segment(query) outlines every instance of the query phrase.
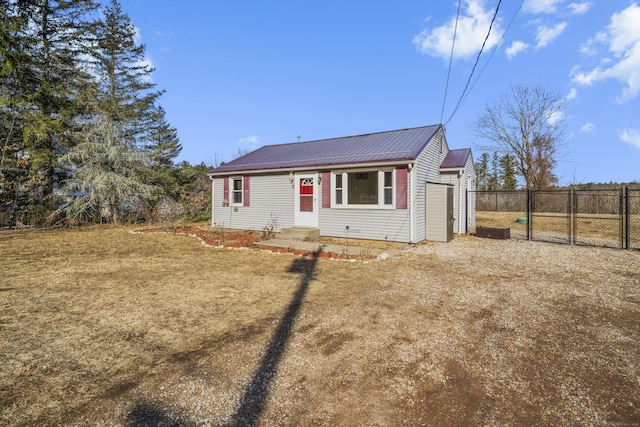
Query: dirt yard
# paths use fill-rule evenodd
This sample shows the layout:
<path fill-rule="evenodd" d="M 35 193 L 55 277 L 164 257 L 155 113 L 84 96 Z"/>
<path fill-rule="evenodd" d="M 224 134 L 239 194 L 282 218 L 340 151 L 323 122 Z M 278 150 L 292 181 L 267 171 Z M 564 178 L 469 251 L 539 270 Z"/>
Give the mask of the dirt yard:
<path fill-rule="evenodd" d="M 239 425 L 282 426 L 555 425 L 640 426 L 640 252 L 517 241 L 498 241 L 462 236 L 449 243 L 419 245 L 383 262 L 351 262 L 273 254 L 250 249 L 218 249 L 205 247 L 192 237 L 163 234 L 131 234 L 127 228 L 98 227 L 76 230 L 0 233 L 0 425 L 7 426 L 230 426 Z"/>

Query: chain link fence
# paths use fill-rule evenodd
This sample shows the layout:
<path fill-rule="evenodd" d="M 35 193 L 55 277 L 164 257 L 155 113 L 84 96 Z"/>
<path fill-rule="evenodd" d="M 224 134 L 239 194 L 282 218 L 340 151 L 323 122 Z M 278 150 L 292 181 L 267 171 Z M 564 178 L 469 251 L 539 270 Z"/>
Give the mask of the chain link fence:
<path fill-rule="evenodd" d="M 569 191 L 538 191 L 529 193 L 530 204 L 528 218 L 529 240 L 535 240 L 562 243 L 566 243 L 570 242 L 570 230 L 571 224 L 569 215 L 571 199 Z"/>
<path fill-rule="evenodd" d="M 476 191 L 476 226 L 510 228 L 510 237 L 532 240 L 571 244 L 640 249 L 640 189 L 619 188 L 604 190 L 577 190 L 573 189 L 541 191 Z"/>
<path fill-rule="evenodd" d="M 627 239 L 626 246 L 627 248 L 640 249 L 640 189 L 628 189 L 626 196 L 626 212 L 627 216 L 626 227 L 626 233 Z"/>

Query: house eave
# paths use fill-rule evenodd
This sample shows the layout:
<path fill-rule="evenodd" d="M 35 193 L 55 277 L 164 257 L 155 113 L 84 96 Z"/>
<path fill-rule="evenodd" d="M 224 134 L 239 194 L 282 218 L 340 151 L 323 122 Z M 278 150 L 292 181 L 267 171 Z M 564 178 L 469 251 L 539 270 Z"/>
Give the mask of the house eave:
<path fill-rule="evenodd" d="M 415 164 L 415 159 L 399 159 L 397 160 L 378 162 L 350 163 L 323 165 L 292 167 L 285 167 L 265 169 L 253 169 L 218 172 L 209 172 L 208 174 L 211 178 L 231 176 L 244 175 L 269 174 L 278 174 L 276 173 L 286 174 L 292 172 L 298 172 L 321 171 L 334 170 L 357 169 L 385 167 L 403 165 L 411 165 Z"/>

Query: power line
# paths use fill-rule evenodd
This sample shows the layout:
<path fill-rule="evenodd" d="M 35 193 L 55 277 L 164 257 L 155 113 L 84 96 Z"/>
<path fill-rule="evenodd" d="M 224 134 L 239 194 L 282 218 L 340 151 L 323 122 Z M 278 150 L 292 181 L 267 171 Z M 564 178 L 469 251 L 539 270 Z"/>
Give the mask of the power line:
<path fill-rule="evenodd" d="M 450 78 L 451 71 L 452 67 L 452 63 L 457 32 L 457 28 L 459 20 L 460 8 L 461 4 L 461 0 L 459 0 L 458 3 L 453 37 L 451 50 L 447 76 L 444 95 L 443 100 L 440 119 L 439 123 L 443 123 L 442 122 L 447 95 Z"/>
<path fill-rule="evenodd" d="M 457 111 L 460 106 L 468 88 L 472 77 L 475 71 L 476 67 L 478 63 L 487 41 L 491 33 L 492 27 L 494 23 L 498 13 L 502 0 L 499 0 L 494 14 L 490 24 L 489 29 L 478 54 L 475 62 L 464 89 L 460 97 L 458 102 L 451 115 L 448 119 L 444 124 L 445 126 L 451 119 Z"/>
<path fill-rule="evenodd" d="M 464 102 L 470 93 L 477 83 L 493 57 L 498 48 L 501 44 L 505 36 L 509 31 L 512 25 L 519 13 L 523 5 L 525 0 L 522 0 L 520 5 L 503 33 L 499 42 L 495 45 L 490 54 L 489 57 L 482 68 L 468 91 L 462 100 L 462 104 Z"/>

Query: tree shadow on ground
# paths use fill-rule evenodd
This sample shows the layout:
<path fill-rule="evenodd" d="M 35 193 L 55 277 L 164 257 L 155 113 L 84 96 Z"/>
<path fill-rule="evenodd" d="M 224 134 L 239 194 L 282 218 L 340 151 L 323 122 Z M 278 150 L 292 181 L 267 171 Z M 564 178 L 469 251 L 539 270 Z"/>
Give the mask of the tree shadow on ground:
<path fill-rule="evenodd" d="M 291 334 L 302 303 L 311 281 L 315 278 L 317 262 L 323 247 L 321 246 L 308 258 L 298 258 L 294 259 L 287 271 L 291 273 L 297 273 L 302 275 L 300 283 L 279 324 L 271 339 L 260 364 L 253 374 L 251 382 L 246 386 L 242 397 L 232 417 L 225 425 L 226 427 L 249 426 L 257 425 L 266 404 L 271 387 Z M 171 412 L 157 404 L 149 403 L 139 403 L 128 415 L 126 425 L 130 427 L 163 426 L 179 426 L 190 427 L 196 425 L 186 420 L 189 416 Z"/>
<path fill-rule="evenodd" d="M 244 394 L 236 411 L 227 426 L 253 426 L 257 424 L 264 407 L 274 378 L 276 374 L 294 325 L 301 305 L 310 283 L 314 279 L 317 263 L 322 247 L 320 247 L 311 258 L 296 258 L 289 267 L 288 272 L 302 274 L 300 284 L 292 299 L 273 336 L 260 364 L 246 388 Z"/>

